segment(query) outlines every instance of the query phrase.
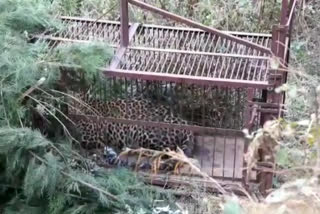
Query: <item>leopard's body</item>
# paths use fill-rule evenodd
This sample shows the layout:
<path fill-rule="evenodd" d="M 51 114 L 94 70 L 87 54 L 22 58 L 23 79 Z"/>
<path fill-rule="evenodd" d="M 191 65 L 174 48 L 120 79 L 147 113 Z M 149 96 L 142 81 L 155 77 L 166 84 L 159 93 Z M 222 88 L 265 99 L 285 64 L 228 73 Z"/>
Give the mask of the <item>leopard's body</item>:
<path fill-rule="evenodd" d="M 126 147 L 132 148 L 133 149 L 142 147 L 157 150 L 162 150 L 169 147 L 172 150 L 176 150 L 177 147 L 181 148 L 188 156 L 191 156 L 194 145 L 194 136 L 192 132 L 187 130 L 163 128 L 148 127 L 137 125 L 132 125 L 112 122 L 103 119 L 97 120 L 88 117 L 84 119 L 74 119 L 77 129 L 80 133 L 81 137 L 81 143 L 87 148 L 95 147 L 98 145 L 107 145 L 112 147 L 119 151 Z M 173 115 L 169 108 L 160 104 L 155 104 L 150 100 L 140 98 L 118 99 L 111 101 L 102 101 L 88 98 L 83 100 L 88 106 L 76 107 L 81 112 L 71 112 L 74 114 L 78 114 L 91 115 L 95 112 L 102 117 L 108 117 L 133 120 L 138 120 L 179 124 L 187 124 L 187 121 L 184 120 L 177 116 Z"/>

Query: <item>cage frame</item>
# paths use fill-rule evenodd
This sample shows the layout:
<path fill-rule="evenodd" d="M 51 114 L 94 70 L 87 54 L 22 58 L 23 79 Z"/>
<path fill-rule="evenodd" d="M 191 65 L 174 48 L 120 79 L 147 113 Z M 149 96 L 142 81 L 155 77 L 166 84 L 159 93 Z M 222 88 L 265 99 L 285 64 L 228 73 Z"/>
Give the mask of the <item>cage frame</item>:
<path fill-rule="evenodd" d="M 262 125 L 268 120 L 282 116 L 283 112 L 282 110 L 285 99 L 285 93 L 275 93 L 276 88 L 286 82 L 287 78 L 287 68 L 289 60 L 290 37 L 293 25 L 294 13 L 297 4 L 297 0 L 282 0 L 280 24 L 273 26 L 271 34 L 260 34 L 241 32 L 235 32 L 221 31 L 201 24 L 155 7 L 139 0 L 120 0 L 120 22 L 89 19 L 85 18 L 62 16 L 62 21 L 74 21 L 92 26 L 97 25 L 95 32 L 99 32 L 103 25 L 111 25 L 115 27 L 114 31 L 117 36 L 110 46 L 115 48 L 115 54 L 109 66 L 98 69 L 107 77 L 135 79 L 157 81 L 163 81 L 172 82 L 180 84 L 191 84 L 202 86 L 227 86 L 233 88 L 245 88 L 248 94 L 246 102 L 244 125 L 248 130 L 252 130 L 256 122 Z M 265 69 L 266 77 L 261 81 L 227 78 L 219 78 L 199 76 L 187 74 L 183 74 L 159 73 L 142 70 L 129 69 L 121 68 L 121 64 L 125 59 L 126 53 L 132 51 L 160 52 L 165 53 L 176 54 L 196 55 L 200 57 L 209 56 L 220 57 L 222 61 L 227 57 L 233 59 L 237 57 L 243 58 L 247 60 L 266 60 L 270 64 L 272 60 L 277 60 L 279 65 L 276 69 L 270 66 Z M 198 35 L 214 35 L 223 44 L 232 44 L 241 45 L 253 51 L 251 52 L 247 50 L 245 54 L 238 54 L 232 53 L 233 47 L 230 53 L 224 53 L 194 50 L 182 50 L 171 48 L 168 51 L 163 48 L 155 48 L 143 46 L 135 44 L 135 38 L 139 33 L 139 29 L 159 29 L 163 32 L 167 30 L 177 32 L 188 31 Z M 129 4 L 184 24 L 190 27 L 173 27 L 154 25 L 146 25 L 139 23 L 130 23 L 128 12 Z M 156 122 L 109 118 L 102 118 L 105 120 L 129 124 L 137 124 L 145 126 L 162 127 L 195 130 L 199 131 L 220 132 L 224 133 L 229 130 L 221 130 L 218 128 L 213 128 L 174 124 L 165 124 Z M 273 166 L 272 162 L 271 164 L 258 166 L 258 176 L 256 182 L 260 183 L 260 189 L 263 194 L 272 187 L 272 180 L 273 174 L 269 171 Z M 39 35 L 35 37 L 56 42 L 88 42 L 89 36 L 85 38 L 78 38 L 76 33 L 74 37 L 69 35 L 69 39 L 63 35 Z M 268 38 L 268 45 L 264 45 L 258 44 L 242 37 L 264 37 Z M 254 94 L 256 89 L 262 90 L 263 100 L 254 101 Z M 233 179 L 241 182 L 243 186 L 247 187 L 249 182 L 244 179 L 247 172 L 244 170 L 241 180 Z M 85 116 L 79 115 L 70 115 L 71 118 L 80 118 Z M 247 150 L 248 142 L 244 142 L 244 154 Z M 237 134 L 242 134 L 241 130 L 232 130 Z M 90 117 L 95 120 L 101 120 L 101 118 L 95 117 Z M 261 154 L 262 157 L 269 154 Z M 245 161 L 242 167 L 246 167 Z M 91 35 L 94 37 L 98 35 Z"/>

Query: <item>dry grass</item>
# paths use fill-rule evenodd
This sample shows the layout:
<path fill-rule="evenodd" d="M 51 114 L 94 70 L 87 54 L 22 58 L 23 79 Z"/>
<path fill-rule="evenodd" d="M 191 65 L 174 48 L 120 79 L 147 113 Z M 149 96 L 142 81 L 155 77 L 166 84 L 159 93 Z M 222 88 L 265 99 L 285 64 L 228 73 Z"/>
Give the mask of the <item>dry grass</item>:
<path fill-rule="evenodd" d="M 214 179 L 205 173 L 201 171 L 195 159 L 191 159 L 186 156 L 182 150 L 178 148 L 177 152 L 169 150 L 163 151 L 159 151 L 148 149 L 142 148 L 137 149 L 128 149 L 121 153 L 120 152 L 119 159 L 122 160 L 127 160 L 131 159 L 135 165 L 135 169 L 137 172 L 139 166 L 142 163 L 150 163 L 151 167 L 151 173 L 156 176 L 159 172 L 163 171 L 162 169 L 170 170 L 175 175 L 180 175 L 185 174 L 195 176 L 199 176 L 209 181 L 214 184 L 219 191 L 223 194 L 227 193 L 222 186 Z"/>

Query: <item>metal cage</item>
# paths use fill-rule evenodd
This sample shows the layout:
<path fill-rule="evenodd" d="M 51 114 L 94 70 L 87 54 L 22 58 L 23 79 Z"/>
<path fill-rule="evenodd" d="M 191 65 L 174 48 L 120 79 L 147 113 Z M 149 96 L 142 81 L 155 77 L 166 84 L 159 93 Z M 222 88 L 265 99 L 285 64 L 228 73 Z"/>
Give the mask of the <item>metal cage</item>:
<path fill-rule="evenodd" d="M 157 8 L 137 0 L 121 0 L 121 22 L 89 19 L 76 17 L 61 17 L 66 28 L 61 32 L 36 37 L 52 42 L 54 47 L 62 43 L 75 42 L 102 41 L 107 43 L 114 48 L 115 54 L 111 63 L 100 69 L 106 77 L 95 90 L 95 98 L 104 100 L 142 96 L 157 104 L 167 106 L 172 114 L 176 114 L 187 120 L 189 124 L 178 124 L 161 121 L 148 121 L 137 118 L 103 118 L 92 115 L 71 115 L 75 118 L 85 118 L 98 121 L 103 120 L 147 127 L 164 127 L 170 129 L 185 129 L 194 132 L 196 136 L 196 146 L 193 154 L 200 162 L 202 170 L 206 172 L 211 176 L 222 180 L 243 181 L 245 164 L 243 157 L 248 145 L 242 131 L 243 127 L 253 131 L 270 118 L 281 115 L 281 105 L 284 100 L 284 95 L 275 93 L 274 89 L 286 81 L 286 72 L 279 72 L 286 68 L 288 60 L 288 50 L 290 42 L 290 34 L 296 0 L 283 0 L 281 22 L 279 26 L 274 27 L 271 34 L 266 34 L 220 31 L 200 24 Z M 129 23 L 128 16 L 128 3 L 190 26 L 190 28 Z M 280 61 L 280 66 L 276 68 L 272 65 L 275 59 Z M 270 179 L 265 182 L 264 188 L 271 188 Z"/>

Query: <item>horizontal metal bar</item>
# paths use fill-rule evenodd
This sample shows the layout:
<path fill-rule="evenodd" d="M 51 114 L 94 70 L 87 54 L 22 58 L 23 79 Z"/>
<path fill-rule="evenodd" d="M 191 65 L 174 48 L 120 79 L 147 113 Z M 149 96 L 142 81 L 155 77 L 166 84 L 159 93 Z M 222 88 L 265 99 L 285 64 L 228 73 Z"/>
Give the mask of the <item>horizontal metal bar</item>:
<path fill-rule="evenodd" d="M 270 107 L 279 108 L 279 104 L 275 103 L 269 103 L 257 102 L 253 102 L 249 101 L 248 103 L 251 107 L 251 105 L 256 105 L 264 107 Z"/>
<path fill-rule="evenodd" d="M 278 114 L 279 112 L 279 108 L 277 109 L 272 109 L 260 108 L 250 107 L 250 109 L 256 109 L 257 112 L 263 113 Z"/>
<path fill-rule="evenodd" d="M 155 73 L 151 72 L 137 71 L 118 69 L 102 69 L 103 73 L 107 76 L 122 77 L 137 79 L 149 80 L 166 81 L 178 83 L 196 84 L 200 85 L 213 86 L 218 86 L 243 87 L 251 87 L 255 88 L 266 89 L 272 86 L 268 82 L 258 81 L 239 80 L 233 79 L 228 79 L 214 78 L 197 76 L 181 75 L 173 74 Z"/>
<path fill-rule="evenodd" d="M 42 39 L 56 41 L 64 42 L 79 43 L 91 43 L 96 41 L 93 40 L 80 40 L 64 38 L 60 37 L 48 36 L 39 36 L 35 35 L 34 38 L 38 39 Z M 108 47 L 109 46 L 113 48 L 117 48 L 118 47 L 117 45 L 113 45 L 108 43 Z"/>
<path fill-rule="evenodd" d="M 109 24 L 120 25 L 120 22 L 118 21 L 103 20 L 99 19 L 85 18 L 80 17 L 66 16 L 60 16 L 60 19 L 65 20 L 76 21 L 89 22 L 93 22 L 105 24 Z"/>
<path fill-rule="evenodd" d="M 209 33 L 201 29 L 192 27 L 193 28 L 187 27 L 171 26 L 167 26 L 152 24 L 142 24 L 141 26 L 145 28 L 155 28 L 169 30 L 189 31 L 200 32 L 207 33 Z M 221 30 L 221 32 L 223 32 L 227 34 L 231 34 L 236 36 L 240 36 L 259 37 L 267 37 L 271 38 L 272 36 L 271 34 L 261 33 L 242 32 L 236 31 L 227 31 Z"/>
<path fill-rule="evenodd" d="M 188 54 L 197 55 L 212 56 L 231 57 L 238 58 L 257 59 L 271 60 L 271 57 L 259 56 L 246 55 L 234 54 L 216 53 L 207 52 L 195 51 L 180 50 L 174 49 L 163 49 L 146 47 L 130 46 L 129 45 L 128 49 L 135 50 L 147 51 L 160 52 L 169 53 Z"/>
<path fill-rule="evenodd" d="M 86 18 L 69 16 L 60 16 L 61 19 L 66 20 L 74 21 L 93 22 L 105 24 L 111 24 L 120 25 L 120 22 L 118 21 L 106 20 L 100 19 L 98 20 L 90 18 Z M 177 27 L 169 26 L 165 26 L 153 24 L 141 24 L 142 27 L 149 28 L 155 28 L 173 30 L 190 31 L 203 32 L 207 32 L 198 28 Z M 242 32 L 234 31 L 222 31 L 224 30 L 220 31 L 223 32 L 227 34 L 230 34 L 238 36 L 260 37 L 270 37 L 271 39 L 272 35 L 271 34 L 261 33 Z M 135 24 L 130 22 L 129 21 L 129 25 Z"/>
<path fill-rule="evenodd" d="M 134 120 L 115 118 L 107 117 L 103 117 L 91 115 L 81 115 L 72 114 L 68 115 L 71 119 L 78 120 L 76 119 L 83 120 L 91 120 L 99 122 L 100 121 L 112 122 L 116 123 L 120 123 L 128 125 L 134 125 L 151 127 L 160 128 L 164 128 L 182 130 L 186 130 L 194 132 L 197 134 L 211 134 L 226 135 L 230 135 L 242 137 L 244 136 L 243 132 L 239 130 L 227 129 L 218 128 L 206 127 L 191 125 L 175 124 L 160 122 L 148 121 Z"/>
<path fill-rule="evenodd" d="M 128 0 L 129 2 L 130 3 L 143 9 L 145 9 L 163 16 L 185 24 L 190 26 L 204 30 L 204 31 L 218 35 L 224 38 L 232 40 L 249 47 L 259 50 L 264 53 L 271 55 L 273 55 L 272 54 L 271 50 L 267 48 L 257 44 L 240 38 L 232 35 L 231 34 L 227 34 L 219 30 L 209 27 L 206 26 L 191 20 L 174 14 L 169 12 L 150 5 L 146 3 L 136 0 Z"/>
<path fill-rule="evenodd" d="M 246 87 L 250 87 L 262 89 L 266 89 L 273 85 L 268 84 L 268 82 L 256 81 L 240 80 L 228 79 L 212 78 L 208 77 L 190 76 L 184 75 L 168 74 L 148 72 L 117 69 L 96 68 L 100 71 L 103 72 L 105 76 L 119 77 L 135 79 L 149 80 L 154 81 L 165 81 L 179 83 L 195 84 L 199 85 L 212 86 L 227 86 L 235 88 Z M 82 68 L 78 65 L 72 65 L 57 63 L 46 63 L 53 66 L 61 67 L 78 68 Z"/>

